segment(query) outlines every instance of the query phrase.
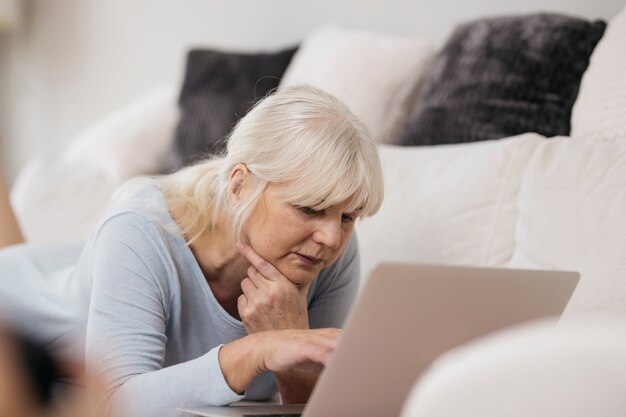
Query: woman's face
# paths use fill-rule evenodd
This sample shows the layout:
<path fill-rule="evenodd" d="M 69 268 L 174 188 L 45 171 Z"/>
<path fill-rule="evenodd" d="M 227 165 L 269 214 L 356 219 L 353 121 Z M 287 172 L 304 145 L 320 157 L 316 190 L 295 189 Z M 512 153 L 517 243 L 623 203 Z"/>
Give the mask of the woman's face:
<path fill-rule="evenodd" d="M 349 202 L 345 202 L 318 212 L 306 207 L 297 207 L 286 202 L 282 197 L 287 185 L 269 183 L 260 201 L 243 228 L 243 237 L 256 253 L 275 266 L 284 275 L 296 285 L 309 285 L 321 269 L 333 263 L 343 251 L 352 232 L 357 213 L 348 213 L 344 211 Z"/>

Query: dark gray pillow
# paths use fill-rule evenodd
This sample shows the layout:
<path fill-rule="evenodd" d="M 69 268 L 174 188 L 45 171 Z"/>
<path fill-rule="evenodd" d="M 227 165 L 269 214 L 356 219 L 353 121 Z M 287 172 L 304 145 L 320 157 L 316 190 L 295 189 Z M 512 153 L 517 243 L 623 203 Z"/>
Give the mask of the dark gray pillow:
<path fill-rule="evenodd" d="M 553 14 L 541 14 L 483 19 L 458 26 L 422 80 L 415 98 L 412 111 L 395 142 L 410 146 L 469 142 L 506 137 L 526 132 L 536 132 L 545 136 L 568 135 L 570 130 L 570 114 L 578 92 L 581 78 L 588 65 L 591 53 L 603 34 L 606 25 L 603 21 L 589 22 L 576 18 Z"/>
<path fill-rule="evenodd" d="M 281 78 L 297 48 L 291 48 L 275 53 L 263 53 L 255 54 L 231 53 L 214 50 L 193 50 L 188 53 L 185 78 L 179 100 L 179 104 L 181 115 L 176 129 L 172 152 L 167 162 L 166 172 L 171 172 L 204 158 L 211 154 L 219 154 L 225 150 L 226 137 L 238 120 L 246 114 L 253 104 L 278 86 Z"/>

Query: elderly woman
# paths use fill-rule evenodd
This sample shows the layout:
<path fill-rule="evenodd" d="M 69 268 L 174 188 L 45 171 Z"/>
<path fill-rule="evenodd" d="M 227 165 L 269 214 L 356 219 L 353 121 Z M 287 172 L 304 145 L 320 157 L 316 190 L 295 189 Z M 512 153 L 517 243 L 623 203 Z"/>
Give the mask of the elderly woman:
<path fill-rule="evenodd" d="M 225 156 L 206 160 L 168 176 L 131 181 L 115 194 L 115 204 L 85 244 L 61 248 L 16 246 L 0 251 L 0 302 L 11 302 L 22 322 L 30 321 L 31 332 L 59 345 L 76 327 L 84 333 L 86 359 L 107 383 L 102 413 L 119 416 L 177 416 L 176 406 L 226 405 L 241 399 L 267 399 L 279 391 L 284 403 L 306 403 L 320 370 L 336 347 L 340 328 L 358 288 L 359 262 L 354 224 L 358 217 L 374 215 L 383 200 L 383 179 L 376 147 L 365 126 L 338 99 L 311 87 L 302 86 L 284 89 L 263 99 L 239 122 L 230 135 Z M 24 285 L 36 274 L 51 282 L 36 309 L 25 308 Z"/>

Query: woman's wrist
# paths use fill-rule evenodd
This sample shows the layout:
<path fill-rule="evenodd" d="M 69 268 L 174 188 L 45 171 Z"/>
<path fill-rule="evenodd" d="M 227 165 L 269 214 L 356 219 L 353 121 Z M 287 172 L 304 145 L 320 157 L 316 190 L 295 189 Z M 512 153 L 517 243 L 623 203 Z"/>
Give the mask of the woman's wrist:
<path fill-rule="evenodd" d="M 254 378 L 266 370 L 264 360 L 264 338 L 259 334 L 252 334 L 222 346 L 219 352 L 219 361 L 222 372 L 227 383 L 232 390 L 237 393 L 243 393 L 252 382 Z"/>
<path fill-rule="evenodd" d="M 278 388 L 283 404 L 303 404 L 307 402 L 319 377 L 320 370 L 308 372 L 300 372 L 292 370 L 278 373 L 275 374 Z"/>

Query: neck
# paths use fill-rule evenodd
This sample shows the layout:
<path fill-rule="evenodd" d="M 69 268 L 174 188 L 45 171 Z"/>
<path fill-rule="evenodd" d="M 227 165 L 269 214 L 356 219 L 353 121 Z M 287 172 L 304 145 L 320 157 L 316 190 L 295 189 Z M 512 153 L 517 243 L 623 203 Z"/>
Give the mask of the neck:
<path fill-rule="evenodd" d="M 224 308 L 232 314 L 231 308 L 234 304 L 234 312 L 238 311 L 236 305 L 237 299 L 242 293 L 240 283 L 247 275 L 249 264 L 236 250 L 232 235 L 225 219 L 220 217 L 216 226 L 200 236 L 190 244 L 190 248 L 216 298 Z M 180 222 L 181 216 L 170 210 L 172 217 L 183 230 L 186 226 Z"/>
<path fill-rule="evenodd" d="M 227 241 L 220 237 L 219 233 L 210 233 L 195 240 L 190 246 L 190 248 L 195 257 L 209 284 L 216 285 L 226 288 L 231 287 L 239 288 L 239 284 L 247 274 L 247 269 L 249 265 L 235 249 L 234 243 Z"/>
<path fill-rule="evenodd" d="M 191 250 L 195 257 L 211 290 L 212 293 L 218 302 L 229 314 L 237 319 L 240 319 L 237 303 L 239 297 L 242 293 L 241 282 L 247 275 L 247 269 L 249 264 L 245 262 L 239 254 L 234 251 L 234 246 L 229 244 L 227 248 L 218 242 L 220 242 L 219 238 L 214 237 L 204 240 L 199 238 L 190 245 Z M 228 252 L 232 249 L 233 253 Z"/>

